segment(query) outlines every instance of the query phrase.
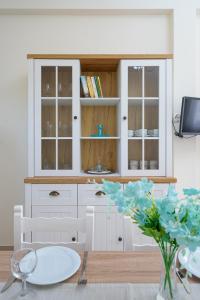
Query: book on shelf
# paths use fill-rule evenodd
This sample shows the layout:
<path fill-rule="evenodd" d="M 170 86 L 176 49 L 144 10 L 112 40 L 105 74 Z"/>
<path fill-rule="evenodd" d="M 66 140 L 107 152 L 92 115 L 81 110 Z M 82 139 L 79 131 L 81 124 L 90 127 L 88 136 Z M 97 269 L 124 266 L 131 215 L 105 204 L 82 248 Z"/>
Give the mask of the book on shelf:
<path fill-rule="evenodd" d="M 99 98 L 103 98 L 102 88 L 100 78 L 99 76 L 82 76 L 84 75 L 80 76 L 81 83 L 82 93 L 84 97 Z"/>
<path fill-rule="evenodd" d="M 101 84 L 100 78 L 101 77 L 97 76 L 97 81 L 99 89 L 99 97 L 103 98 L 103 94 Z"/>
<path fill-rule="evenodd" d="M 96 98 L 98 98 L 98 94 L 95 80 L 95 77 L 91 77 L 92 84 L 95 97 Z"/>
<path fill-rule="evenodd" d="M 97 91 L 98 97 L 101 97 L 101 94 L 98 81 L 98 77 L 96 76 L 94 77 Z"/>
<path fill-rule="evenodd" d="M 81 84 L 84 97 L 89 97 L 89 92 L 87 84 L 86 76 L 80 76 Z"/>
<path fill-rule="evenodd" d="M 91 98 L 95 98 L 95 93 L 94 93 L 92 81 L 90 76 L 85 77 L 87 78 L 87 84 L 89 91 L 90 96 Z"/>

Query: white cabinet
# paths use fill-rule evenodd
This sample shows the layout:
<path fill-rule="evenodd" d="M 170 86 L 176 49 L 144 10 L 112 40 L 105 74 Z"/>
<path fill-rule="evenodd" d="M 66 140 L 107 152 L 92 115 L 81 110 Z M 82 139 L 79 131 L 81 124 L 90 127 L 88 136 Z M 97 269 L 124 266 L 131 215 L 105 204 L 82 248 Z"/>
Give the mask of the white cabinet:
<path fill-rule="evenodd" d="M 81 217 L 85 215 L 86 211 L 86 206 L 91 205 L 95 207 L 95 240 L 94 244 L 95 250 L 100 250 L 104 251 L 108 250 L 117 251 L 123 250 L 123 216 L 119 214 L 116 208 L 104 194 L 102 191 L 102 184 L 95 185 L 97 184 L 92 185 L 88 184 L 78 184 L 78 216 Z"/>
<path fill-rule="evenodd" d="M 104 194 L 102 190 L 102 184 L 31 184 L 26 193 L 25 210 L 30 217 L 84 217 L 86 212 L 86 207 L 90 205 L 95 207 L 95 234 L 94 249 L 98 251 L 123 251 L 124 247 L 124 226 L 123 215 L 118 212 L 116 207 Z M 81 242 L 84 238 L 80 233 L 72 232 L 70 234 L 57 232 L 59 233 L 44 233 L 31 236 L 27 234 L 27 240 L 37 241 L 46 242 L 44 241 L 61 242 L 69 242 L 77 240 Z M 168 184 L 155 184 L 153 190 L 153 195 L 157 198 L 164 196 L 167 192 Z M 139 230 L 137 236 L 137 241 L 144 240 L 142 234 Z M 127 185 L 121 185 L 122 189 Z"/>
<path fill-rule="evenodd" d="M 47 184 L 34 184 L 30 183 L 26 185 L 25 208 L 26 215 L 35 217 L 44 216 L 48 217 L 63 216 L 85 216 L 86 205 L 93 205 L 95 209 L 95 250 L 123 250 L 123 218 L 102 192 L 102 186 L 94 184 L 64 184 L 66 177 L 70 176 L 70 182 L 74 182 L 75 177 L 81 176 L 81 182 L 88 171 L 93 172 L 97 170 L 110 171 L 113 176 L 172 176 L 172 138 L 171 117 L 172 113 L 171 94 L 171 59 L 141 59 L 137 60 L 122 56 L 117 59 L 91 56 L 80 57 L 76 56 L 74 60 L 71 56 L 62 56 L 57 59 L 46 57 L 29 58 L 28 100 L 28 176 L 40 179 L 46 179 Z M 80 75 L 84 76 L 88 83 L 96 79 L 98 90 L 103 92 L 103 98 L 84 97 L 80 85 Z M 57 234 L 38 235 L 39 239 L 58 241 L 63 239 L 70 241 L 74 238 L 82 239 L 75 232 L 69 235 Z M 165 185 L 156 185 L 154 189 L 154 197 L 160 197 L 166 192 L 167 184 Z M 55 180 L 49 178 L 61 178 L 61 181 Z M 62 184 L 53 184 L 58 181 Z M 27 234 L 28 240 L 32 238 Z M 37 238 L 32 236 L 33 240 Z"/>
<path fill-rule="evenodd" d="M 30 69 L 29 74 L 28 135 L 28 176 L 80 176 L 88 171 L 94 171 L 98 168 L 108 170 L 115 174 L 125 176 L 171 176 L 172 171 L 171 164 L 172 142 L 171 113 L 171 85 L 170 81 L 171 63 L 170 59 L 119 60 L 112 71 L 108 68 L 101 72 L 97 71 L 100 64 L 85 66 L 80 59 L 36 59 L 29 62 Z M 95 99 L 82 97 L 80 86 L 80 75 L 86 76 L 87 80 L 91 76 L 96 76 L 100 78 L 104 97 Z M 93 66 L 95 71 L 90 71 Z"/>

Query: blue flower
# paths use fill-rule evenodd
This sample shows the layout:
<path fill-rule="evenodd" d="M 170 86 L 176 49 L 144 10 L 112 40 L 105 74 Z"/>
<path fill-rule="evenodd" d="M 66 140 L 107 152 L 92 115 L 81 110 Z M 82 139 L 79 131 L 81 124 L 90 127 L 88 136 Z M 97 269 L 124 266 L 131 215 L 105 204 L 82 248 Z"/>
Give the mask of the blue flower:
<path fill-rule="evenodd" d="M 189 196 L 199 195 L 200 194 L 200 190 L 193 188 L 185 188 L 187 189 L 183 189 L 183 191 L 184 195 Z"/>
<path fill-rule="evenodd" d="M 189 247 L 190 250 L 195 251 L 196 247 L 200 247 L 200 198 L 196 196 L 200 194 L 200 190 L 194 189 L 184 189 L 185 198 L 181 200 L 179 199 L 177 194 L 173 185 L 169 185 L 167 196 L 155 200 L 151 194 L 153 183 L 147 179 L 143 179 L 135 182 L 129 182 L 123 192 L 120 185 L 120 184 L 107 181 L 103 182 L 104 191 L 115 205 L 117 206 L 120 213 L 130 215 L 133 220 L 137 223 L 145 235 L 152 236 L 159 244 L 161 240 L 175 246 L 179 245 L 182 246 Z"/>

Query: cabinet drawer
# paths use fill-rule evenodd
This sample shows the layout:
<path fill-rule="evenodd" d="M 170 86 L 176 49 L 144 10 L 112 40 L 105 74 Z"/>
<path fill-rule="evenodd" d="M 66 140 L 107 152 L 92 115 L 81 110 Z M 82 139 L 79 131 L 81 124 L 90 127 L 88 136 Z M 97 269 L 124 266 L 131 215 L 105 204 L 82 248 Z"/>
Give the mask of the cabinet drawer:
<path fill-rule="evenodd" d="M 104 192 L 102 192 L 103 186 L 102 184 L 79 184 L 78 187 L 78 205 L 88 205 L 97 206 L 114 205 L 104 194 Z"/>
<path fill-rule="evenodd" d="M 45 185 L 32 185 L 32 205 L 77 205 L 77 185 L 56 185 L 58 184 L 52 185 L 47 185 L 49 184 Z"/>

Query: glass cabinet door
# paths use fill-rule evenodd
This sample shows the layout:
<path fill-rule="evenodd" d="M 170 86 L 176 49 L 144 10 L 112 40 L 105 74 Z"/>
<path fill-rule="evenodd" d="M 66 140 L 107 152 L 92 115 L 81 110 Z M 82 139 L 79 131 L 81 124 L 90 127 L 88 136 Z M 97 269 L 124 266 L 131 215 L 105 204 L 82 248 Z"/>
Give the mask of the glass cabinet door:
<path fill-rule="evenodd" d="M 39 60 L 36 64 L 36 75 L 35 110 L 36 148 L 36 156 L 35 161 L 37 174 L 47 175 L 72 174 L 77 166 L 73 153 L 73 147 L 77 140 L 74 126 L 77 127 L 74 116 L 79 114 L 78 109 L 78 86 L 75 90 L 73 86 L 73 78 L 77 77 L 76 84 L 79 82 L 79 69 L 76 61 L 71 62 L 67 61 L 51 61 L 45 62 Z"/>
<path fill-rule="evenodd" d="M 126 164 L 122 171 L 123 175 L 135 175 L 158 176 L 165 175 L 165 74 L 165 68 L 164 61 L 146 61 L 123 61 L 121 71 L 124 75 L 121 88 L 122 101 L 122 105 L 121 109 L 122 113 L 122 120 L 124 120 L 122 124 L 123 129 L 122 140 L 122 149 L 123 161 L 126 156 Z"/>

